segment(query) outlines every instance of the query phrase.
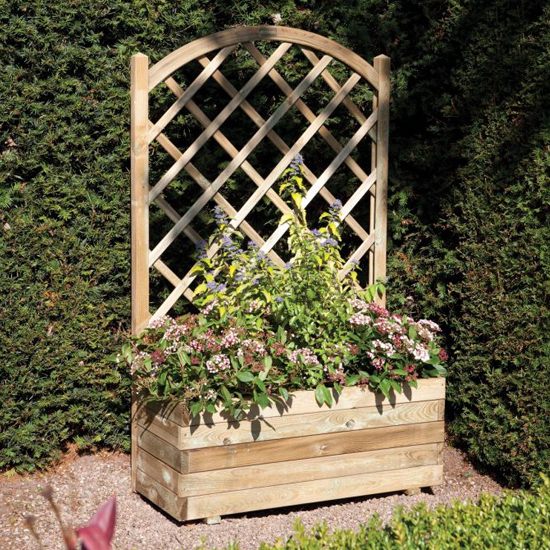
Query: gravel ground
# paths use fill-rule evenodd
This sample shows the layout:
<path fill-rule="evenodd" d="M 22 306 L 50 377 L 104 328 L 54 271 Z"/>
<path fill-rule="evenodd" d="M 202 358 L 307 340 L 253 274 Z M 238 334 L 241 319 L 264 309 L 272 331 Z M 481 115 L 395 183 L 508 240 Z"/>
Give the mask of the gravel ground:
<path fill-rule="evenodd" d="M 354 530 L 369 517 L 376 513 L 385 521 L 389 519 L 395 506 L 400 504 L 410 506 L 424 500 L 429 506 L 450 504 L 455 500 L 476 500 L 481 492 L 498 493 L 503 489 L 491 478 L 476 471 L 460 451 L 446 447 L 444 451 L 445 482 L 431 491 L 412 496 L 396 493 L 338 501 L 320 505 L 308 505 L 226 517 L 217 525 L 207 525 L 202 522 L 179 523 L 172 520 L 158 509 L 132 491 L 130 485 L 130 462 L 128 456 L 120 454 L 101 454 L 79 457 L 69 455 L 55 470 L 49 473 L 8 479 L 0 475 L 0 549 L 34 550 L 39 547 L 23 525 L 22 519 L 27 513 L 37 516 L 37 529 L 41 536 L 45 550 L 62 549 L 61 538 L 53 514 L 39 494 L 42 488 L 49 484 L 54 488 L 54 498 L 62 512 L 65 522 L 77 526 L 85 524 L 99 506 L 113 494 L 117 496 L 117 523 L 112 550 L 190 550 L 199 547 L 203 539 L 205 548 L 222 548 L 237 539 L 242 550 L 255 550 L 261 541 L 272 542 L 279 538 L 285 539 L 292 534 L 295 521 L 299 518 L 308 529 L 323 520 L 330 526 Z"/>

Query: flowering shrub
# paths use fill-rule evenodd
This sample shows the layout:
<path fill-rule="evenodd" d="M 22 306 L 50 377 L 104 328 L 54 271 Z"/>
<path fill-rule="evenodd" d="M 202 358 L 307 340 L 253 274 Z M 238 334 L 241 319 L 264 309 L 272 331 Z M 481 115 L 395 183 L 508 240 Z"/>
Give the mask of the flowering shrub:
<path fill-rule="evenodd" d="M 238 420 L 254 402 L 264 409 L 272 401 L 288 398 L 289 391 L 314 388 L 318 404 L 332 405 L 332 388 L 339 394 L 344 386 L 363 385 L 388 397 L 391 391 L 401 392 L 404 383 L 415 387 L 417 378 L 446 375 L 443 364 L 447 357 L 437 342 L 438 325 L 428 320 L 416 321 L 407 316 L 392 315 L 374 300 L 385 291 L 380 282 L 363 291 L 357 284 L 357 264 L 342 258 L 339 245 L 341 239 L 340 212 L 342 205 L 338 200 L 320 218 L 321 227 L 312 230 L 308 228 L 302 199 L 305 192 L 302 175 L 302 159 L 298 156 L 281 177 L 281 194 L 289 196 L 292 212 L 283 216 L 281 222 L 289 225 L 288 244 L 292 259 L 283 267 L 278 266 L 251 241 L 244 247 L 244 238 L 219 207 L 215 211 L 217 229 L 210 241 L 199 245 L 199 260 L 193 272 L 204 280 L 195 290 L 195 302 L 200 312 L 175 319 L 165 317 L 153 320 L 149 327 L 123 347 L 123 357 L 131 366 L 136 383 L 149 399 L 185 401 L 194 415 L 203 411 L 214 412 L 219 404 Z"/>

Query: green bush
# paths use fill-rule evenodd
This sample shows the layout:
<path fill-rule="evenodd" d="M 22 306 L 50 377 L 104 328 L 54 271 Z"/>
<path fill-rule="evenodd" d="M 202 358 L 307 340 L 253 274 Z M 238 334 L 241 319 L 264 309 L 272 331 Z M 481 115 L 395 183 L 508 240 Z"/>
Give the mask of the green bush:
<path fill-rule="evenodd" d="M 550 488 L 546 479 L 546 485 L 532 493 L 525 491 L 517 493 L 508 493 L 502 497 L 483 495 L 476 504 L 455 502 L 451 507 L 440 506 L 434 510 L 428 510 L 424 502 L 410 510 L 398 509 L 390 523 L 383 527 L 376 516 L 357 532 L 340 530 L 332 531 L 324 524 L 316 527 L 308 534 L 299 523 L 294 534 L 287 541 L 274 544 L 261 544 L 258 550 L 369 550 L 389 550 L 393 549 L 408 550 L 448 550 L 457 549 L 480 550 L 520 550 L 547 548 L 550 544 Z"/>
<path fill-rule="evenodd" d="M 391 114 L 389 308 L 412 307 L 412 315 L 432 318 L 445 326 L 452 361 L 448 386 L 450 430 L 481 462 L 497 470 L 510 483 L 531 484 L 536 472 L 550 467 L 549 391 L 546 382 L 550 374 L 549 250 L 550 234 L 550 113 L 549 8 L 546 1 L 470 0 L 407 1 L 365 0 L 338 2 L 323 0 L 244 1 L 200 0 L 80 0 L 70 1 L 6 0 L 0 11 L 0 57 L 4 71 L 0 84 L 0 267 L 0 306 L 4 335 L 0 349 L 0 467 L 27 470 L 44 466 L 72 441 L 84 448 L 94 445 L 128 448 L 129 375 L 104 359 L 117 350 L 129 320 L 129 58 L 136 51 L 146 52 L 154 62 L 190 40 L 236 25 L 269 24 L 278 12 L 284 25 L 307 29 L 337 40 L 368 60 L 383 52 L 392 58 L 393 97 Z M 214 156 L 204 169 L 218 170 Z M 232 139 L 242 139 L 236 123 Z"/>

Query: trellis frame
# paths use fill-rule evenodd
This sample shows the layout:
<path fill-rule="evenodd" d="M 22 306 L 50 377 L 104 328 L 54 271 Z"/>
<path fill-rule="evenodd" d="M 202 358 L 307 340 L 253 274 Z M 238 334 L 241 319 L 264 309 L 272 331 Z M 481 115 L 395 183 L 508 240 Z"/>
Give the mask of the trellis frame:
<path fill-rule="evenodd" d="M 386 276 L 387 192 L 390 74 L 390 59 L 384 55 L 376 56 L 373 67 L 350 50 L 331 40 L 303 30 L 274 26 L 258 26 L 229 29 L 194 41 L 173 52 L 150 68 L 148 57 L 140 53 L 131 57 L 131 206 L 132 260 L 132 333 L 138 335 L 153 317 L 165 314 L 182 295 L 192 300 L 191 284 L 193 277 L 188 274 L 181 279 L 162 262 L 161 255 L 182 230 L 195 242 L 202 240 L 189 223 L 210 200 L 216 201 L 232 218 L 232 225 L 240 228 L 280 265 L 282 261 L 272 248 L 286 229 L 283 225 L 265 242 L 246 221 L 245 217 L 265 194 L 283 213 L 289 209 L 271 188 L 278 176 L 312 136 L 318 133 L 338 155 L 320 177 L 316 178 L 306 167 L 306 178 L 312 186 L 305 198 L 305 205 L 318 193 L 331 203 L 335 198 L 324 185 L 342 163 L 346 163 L 361 181 L 360 187 L 343 207 L 342 218 L 364 242 L 350 259 L 359 259 L 368 252 L 370 283 Z M 203 189 L 203 196 L 181 217 L 161 196 L 161 192 L 183 168 Z M 225 59 L 238 44 L 245 46 L 260 66 L 255 76 L 238 91 L 226 80 L 220 68 Z M 205 131 L 186 151 L 180 152 L 162 131 L 169 122 L 185 106 L 205 127 Z M 191 162 L 193 157 L 210 137 L 214 138 L 232 158 L 228 167 L 212 182 L 207 182 Z M 249 92 L 266 76 L 270 77 L 288 98 L 266 122 L 245 99 Z M 277 61 L 293 45 L 298 45 L 314 67 L 295 90 L 291 89 L 274 67 Z M 225 180 L 240 166 L 259 187 L 238 213 L 220 194 Z M 233 99 L 212 122 L 191 99 L 209 78 L 213 78 Z M 234 110 L 242 109 L 260 129 L 245 147 L 238 151 L 223 134 L 221 126 Z M 362 126 L 346 146 L 342 147 L 323 124 L 340 102 L 344 104 Z M 249 153 L 266 136 L 283 154 L 283 158 L 269 176 L 262 178 L 246 160 Z M 275 124 L 292 105 L 296 105 L 311 125 L 290 148 L 274 130 Z M 321 114 L 316 116 L 299 97 L 319 75 L 336 94 Z M 149 250 L 149 204 L 154 201 L 176 224 L 153 250 Z M 176 162 L 154 186 L 149 185 L 149 144 L 156 139 Z M 165 83 L 178 99 L 156 123 L 150 122 L 148 108 L 149 94 L 161 82 Z M 149 286 L 149 269 L 153 266 L 175 287 L 166 302 L 155 312 L 150 311 Z M 374 91 L 373 112 L 367 120 L 347 95 L 359 78 L 365 79 Z M 371 173 L 367 175 L 349 154 L 366 134 L 372 139 Z M 173 73 L 189 62 L 198 59 L 204 68 L 195 81 L 184 91 L 172 77 Z M 351 210 L 368 191 L 371 203 L 368 231 L 351 216 Z M 341 86 L 326 69 L 332 58 L 350 67 L 353 73 L 347 83 Z M 281 43 L 269 59 L 265 59 L 252 43 L 269 40 Z M 213 246 L 208 252 L 211 257 L 217 250 Z M 212 60 L 206 56 L 218 50 Z M 324 54 L 320 61 L 314 51 Z"/>
<path fill-rule="evenodd" d="M 336 157 L 318 178 L 305 165 L 305 178 L 311 186 L 304 200 L 304 207 L 318 194 L 330 203 L 336 199 L 324 185 L 344 162 L 361 183 L 343 207 L 340 218 L 361 238 L 362 243 L 348 261 L 358 260 L 368 253 L 370 282 L 385 278 L 386 272 L 387 195 L 390 83 L 390 58 L 379 54 L 372 66 L 350 50 L 331 40 L 303 30 L 274 26 L 258 26 L 229 29 L 194 41 L 180 48 L 149 68 L 149 58 L 139 52 L 131 58 L 131 227 L 132 249 L 132 333 L 137 336 L 154 317 L 167 313 L 181 295 L 193 300 L 191 285 L 194 278 L 190 273 L 181 278 L 162 262 L 161 255 L 182 231 L 195 243 L 203 240 L 191 224 L 195 216 L 211 201 L 215 201 L 229 216 L 233 227 L 238 227 L 280 266 L 283 262 L 273 248 L 288 227 L 281 226 L 265 241 L 246 220 L 247 215 L 265 194 L 283 214 L 290 209 L 272 188 L 280 174 L 313 136 L 318 135 L 335 151 Z M 204 192 L 187 213 L 180 215 L 162 196 L 162 191 L 184 169 Z M 258 71 L 239 91 L 223 75 L 221 67 L 225 59 L 239 45 L 244 46 L 259 65 Z M 183 107 L 205 127 L 203 132 L 186 151 L 180 151 L 162 131 Z M 233 160 L 213 182 L 208 182 L 192 163 L 193 158 L 210 137 L 214 139 Z M 245 98 L 264 77 L 269 77 L 287 98 L 268 120 L 264 119 Z M 293 90 L 275 68 L 277 61 L 293 46 L 298 46 L 313 67 L 301 83 Z M 258 188 L 238 211 L 222 196 L 223 184 L 236 168 L 241 168 Z M 222 125 L 235 109 L 241 109 L 259 129 L 241 150 L 237 149 L 222 132 Z M 230 98 L 229 103 L 212 121 L 192 99 L 208 79 L 213 79 Z M 323 123 L 340 103 L 344 105 L 361 127 L 343 147 Z M 260 176 L 246 158 L 263 138 L 268 138 L 284 157 L 266 178 Z M 288 145 L 275 129 L 276 123 L 292 106 L 296 107 L 311 125 L 294 144 Z M 152 251 L 149 245 L 149 206 L 154 201 L 175 224 Z M 335 94 L 320 114 L 315 114 L 301 98 L 302 93 L 320 76 Z M 172 167 L 151 187 L 149 180 L 149 146 L 155 139 L 175 161 Z M 151 267 L 155 267 L 175 288 L 167 299 L 154 313 L 150 311 L 149 280 Z M 149 120 L 149 93 L 163 81 L 176 97 L 174 104 L 154 123 Z M 367 118 L 347 96 L 359 79 L 364 79 L 374 91 L 372 114 Z M 204 69 L 186 89 L 182 89 L 172 75 L 181 67 L 197 59 Z M 134 395 L 132 409 L 132 485 L 137 490 L 138 429 L 137 401 Z M 368 175 L 350 154 L 367 135 L 371 140 L 371 169 Z M 367 193 L 370 200 L 370 216 L 366 230 L 351 214 L 353 209 Z M 326 69 L 333 58 L 351 69 L 352 74 L 346 83 L 340 84 Z M 281 43 L 267 60 L 254 45 L 254 41 L 272 41 Z M 216 253 L 216 245 L 207 250 L 210 257 Z M 155 496 L 144 492 L 156 503 L 163 506 Z M 344 266 L 341 277 L 348 272 Z"/>

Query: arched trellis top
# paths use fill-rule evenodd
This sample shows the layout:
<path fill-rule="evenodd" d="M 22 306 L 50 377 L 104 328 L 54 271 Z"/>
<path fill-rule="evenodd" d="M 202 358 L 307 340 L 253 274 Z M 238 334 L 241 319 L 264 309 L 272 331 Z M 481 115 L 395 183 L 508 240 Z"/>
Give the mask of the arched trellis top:
<path fill-rule="evenodd" d="M 311 32 L 287 27 L 271 26 L 256 26 L 252 27 L 241 27 L 225 30 L 196 40 L 170 53 L 150 69 L 148 86 L 149 92 L 169 77 L 182 66 L 200 57 L 222 48 L 245 42 L 253 42 L 258 40 L 288 42 L 316 50 L 341 61 L 368 81 L 376 91 L 379 87 L 379 73 L 375 68 L 355 53 L 334 41 Z"/>
<path fill-rule="evenodd" d="M 311 185 L 303 201 L 304 207 L 318 195 L 329 203 L 337 199 L 325 185 L 340 167 L 345 164 L 360 183 L 341 209 L 341 218 L 363 242 L 347 261 L 359 260 L 367 254 L 369 261 L 369 278 L 371 282 L 386 275 L 386 219 L 389 107 L 389 58 L 383 55 L 376 57 L 373 65 L 334 41 L 306 31 L 276 26 L 261 26 L 230 29 L 194 41 L 173 52 L 150 68 L 147 55 L 137 54 L 132 57 L 131 179 L 132 185 L 132 332 L 137 335 L 151 319 L 168 313 L 181 296 L 193 300 L 192 284 L 195 278 L 192 269 L 181 278 L 163 262 L 162 255 L 180 234 L 184 234 L 194 242 L 205 240 L 191 224 L 211 200 L 216 203 L 232 218 L 231 225 L 240 229 L 280 266 L 284 263 L 273 248 L 289 227 L 281 224 L 265 241 L 245 219 L 265 196 L 284 214 L 290 209 L 272 188 L 281 173 L 312 138 L 318 136 L 334 151 L 335 157 L 319 176 L 305 165 L 305 178 Z M 223 74 L 221 67 L 226 58 L 241 44 L 259 66 L 257 72 L 238 91 Z M 184 214 L 179 214 L 165 199 L 163 192 L 183 170 L 197 183 L 203 192 Z M 203 145 L 212 138 L 232 160 L 213 181 L 208 181 L 192 162 Z M 205 130 L 181 152 L 169 138 L 165 127 L 185 108 Z M 246 98 L 264 77 L 272 80 L 286 98 L 265 120 Z M 277 70 L 277 64 L 292 46 L 297 46 L 313 67 L 295 88 L 291 87 Z M 211 78 L 229 96 L 230 102 L 211 120 L 193 99 L 202 86 Z M 243 147 L 236 148 L 221 128 L 236 109 L 241 109 L 258 129 Z M 223 186 L 238 168 L 255 184 L 256 189 L 238 210 L 223 196 Z M 264 138 L 270 141 L 282 156 L 266 177 L 261 176 L 247 159 Z M 299 138 L 289 145 L 276 129 L 276 125 L 293 106 L 301 113 L 309 125 Z M 344 145 L 325 123 L 340 104 L 360 126 Z M 175 225 L 150 251 L 149 244 L 149 205 L 154 202 Z M 175 96 L 175 101 L 155 123 L 149 120 L 149 93 L 162 81 Z M 154 140 L 173 158 L 174 164 L 151 186 L 149 180 L 149 147 Z M 150 311 L 149 278 L 152 266 L 174 287 L 168 297 L 154 312 Z M 309 108 L 302 97 L 317 78 L 322 78 L 334 95 L 318 114 Z M 351 90 L 363 78 L 374 91 L 372 113 L 367 118 L 348 96 Z M 203 70 L 184 90 L 172 75 L 191 61 L 198 61 Z M 351 154 L 367 135 L 372 141 L 369 169 L 360 166 Z M 368 192 L 370 199 L 368 229 L 352 216 L 352 210 Z M 352 75 L 342 84 L 326 69 L 334 59 L 348 67 Z M 281 43 L 267 58 L 254 46 L 254 41 L 273 41 Z M 216 244 L 206 252 L 210 257 L 217 253 Z"/>

